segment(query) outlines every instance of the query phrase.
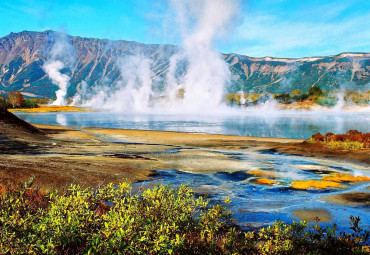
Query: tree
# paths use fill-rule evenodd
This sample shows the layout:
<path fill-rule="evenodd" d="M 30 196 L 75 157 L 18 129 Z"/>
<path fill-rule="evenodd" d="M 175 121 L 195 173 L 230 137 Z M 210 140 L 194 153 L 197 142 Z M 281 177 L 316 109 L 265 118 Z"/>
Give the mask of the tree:
<path fill-rule="evenodd" d="M 25 100 L 22 94 L 18 91 L 16 92 L 17 96 L 16 101 L 16 105 L 17 107 L 21 107 L 25 105 Z"/>
<path fill-rule="evenodd" d="M 303 92 L 299 89 L 296 89 L 291 92 L 291 97 L 299 97 L 302 93 Z"/>
<path fill-rule="evenodd" d="M 6 96 L 12 108 L 21 107 L 25 105 L 25 100 L 22 94 L 18 91 L 9 91 Z"/>
<path fill-rule="evenodd" d="M 6 95 L 6 97 L 8 101 L 12 107 L 12 108 L 16 107 L 17 99 L 17 95 L 16 91 L 9 91 Z"/>
<path fill-rule="evenodd" d="M 313 86 L 309 88 L 308 93 L 311 96 L 319 97 L 320 96 L 324 93 L 323 92 L 321 88 L 317 86 Z"/>

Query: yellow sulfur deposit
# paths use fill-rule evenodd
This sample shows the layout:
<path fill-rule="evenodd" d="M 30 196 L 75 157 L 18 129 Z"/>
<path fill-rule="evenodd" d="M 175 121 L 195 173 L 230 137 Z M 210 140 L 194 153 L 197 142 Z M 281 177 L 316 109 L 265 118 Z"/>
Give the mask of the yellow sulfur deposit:
<path fill-rule="evenodd" d="M 305 189 L 314 188 L 318 189 L 335 188 L 342 187 L 344 186 L 339 183 L 330 181 L 320 180 L 304 180 L 300 181 L 294 181 L 291 186 L 294 189 Z"/>
<path fill-rule="evenodd" d="M 323 177 L 322 179 L 326 181 L 339 182 L 363 182 L 370 181 L 370 177 L 364 176 L 354 176 L 349 174 L 335 173 L 336 174 L 331 174 Z"/>
<path fill-rule="evenodd" d="M 257 176 L 275 177 L 276 177 L 276 172 L 268 171 L 255 170 L 252 170 L 247 172 L 249 174 L 251 174 Z"/>
<path fill-rule="evenodd" d="M 257 184 L 266 185 L 270 185 L 278 183 L 276 181 L 265 178 L 259 178 L 255 180 L 256 185 Z"/>
<path fill-rule="evenodd" d="M 47 112 L 73 112 L 92 111 L 89 109 L 87 109 L 70 106 L 41 106 L 37 108 L 11 109 L 8 110 L 12 112 L 17 111 L 30 113 Z"/>

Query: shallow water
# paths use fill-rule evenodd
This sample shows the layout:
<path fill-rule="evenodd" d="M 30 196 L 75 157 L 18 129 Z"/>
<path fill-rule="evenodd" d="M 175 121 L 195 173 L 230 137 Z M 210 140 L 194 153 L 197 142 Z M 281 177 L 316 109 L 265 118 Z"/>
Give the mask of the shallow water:
<path fill-rule="evenodd" d="M 364 169 L 343 163 L 325 162 L 312 158 L 272 153 L 267 151 L 258 153 L 230 152 L 211 150 L 217 153 L 224 154 L 234 161 L 244 164 L 242 170 L 234 171 L 227 169 L 221 172 L 200 173 L 179 171 L 181 169 L 158 169 L 158 175 L 151 180 L 134 184 L 135 188 L 152 186 L 159 182 L 176 186 L 186 183 L 199 195 L 207 195 L 213 203 L 222 203 L 226 196 L 230 197 L 233 202 L 226 207 L 233 212 L 233 216 L 241 227 L 248 228 L 254 228 L 270 224 L 277 220 L 291 222 L 298 219 L 295 213 L 298 210 L 315 210 L 324 213 L 329 220 L 320 224 L 326 225 L 337 224 L 341 230 L 349 230 L 349 215 L 361 216 L 361 227 L 370 227 L 369 206 L 349 206 L 330 203 L 323 197 L 330 195 L 353 191 L 365 191 L 369 184 L 344 184 L 346 189 L 306 190 L 295 190 L 290 187 L 292 181 L 299 180 L 319 180 L 326 174 L 336 172 L 370 176 L 369 169 Z M 355 129 L 365 132 L 369 131 L 370 115 L 363 113 L 296 113 L 224 115 L 186 115 L 182 116 L 172 115 L 128 114 L 105 112 L 73 112 L 71 113 L 17 113 L 18 116 L 31 123 L 48 124 L 83 127 L 89 126 L 134 129 L 177 131 L 250 136 L 290 138 L 307 138 L 318 132 L 324 133 L 329 132 L 343 133 L 350 129 Z M 259 185 L 255 183 L 257 177 L 247 172 L 251 170 L 267 171 L 276 173 L 274 180 L 279 183 L 269 186 Z M 159 153 L 148 153 L 148 157 L 162 154 L 177 154 L 192 148 L 183 148 L 179 147 Z M 108 141 L 121 142 L 126 142 L 113 139 Z"/>
<path fill-rule="evenodd" d="M 199 195 L 206 195 L 210 200 L 211 204 L 220 203 L 228 196 L 233 202 L 226 207 L 232 212 L 237 224 L 243 228 L 250 229 L 272 224 L 275 220 L 282 220 L 286 222 L 299 221 L 294 212 L 298 210 L 308 211 L 313 210 L 324 212 L 329 219 L 319 224 L 324 225 L 338 224 L 340 230 L 349 230 L 349 219 L 350 215 L 360 216 L 362 228 L 370 226 L 370 219 L 368 215 L 370 211 L 370 206 L 347 206 L 329 203 L 324 197 L 330 195 L 353 191 L 364 191 L 369 185 L 364 183 L 350 184 L 344 184 L 346 189 L 306 190 L 295 190 L 290 187 L 292 180 L 320 180 L 325 174 L 302 169 L 302 166 L 308 166 L 314 169 L 324 169 L 328 172 L 368 175 L 369 171 L 331 162 L 323 164 L 319 161 L 305 157 L 275 154 L 265 154 L 263 158 L 252 154 L 237 153 L 235 160 L 245 161 L 246 165 L 251 166 L 255 169 L 268 171 L 277 173 L 274 179 L 279 183 L 269 186 L 256 184 L 254 181 L 259 177 L 248 173 L 248 168 L 244 171 L 228 172 L 226 168 L 224 172 L 206 173 L 196 173 L 179 171 L 175 169 L 161 170 L 157 171 L 158 175 L 151 180 L 135 184 L 134 187 L 150 187 L 157 183 L 168 184 L 177 187 L 182 184 L 187 184 Z"/>
<path fill-rule="evenodd" d="M 304 112 L 267 112 L 259 113 L 249 112 L 241 113 L 198 115 L 145 114 L 130 114 L 107 112 L 77 112 L 55 113 L 16 113 L 16 115 L 31 123 L 56 125 L 85 127 L 90 126 L 129 129 L 156 130 L 175 131 L 247 136 L 289 138 L 306 139 L 315 133 L 320 132 L 324 134 L 328 132 L 343 133 L 350 129 L 356 129 L 363 132 L 369 132 L 370 114 L 366 113 Z"/>

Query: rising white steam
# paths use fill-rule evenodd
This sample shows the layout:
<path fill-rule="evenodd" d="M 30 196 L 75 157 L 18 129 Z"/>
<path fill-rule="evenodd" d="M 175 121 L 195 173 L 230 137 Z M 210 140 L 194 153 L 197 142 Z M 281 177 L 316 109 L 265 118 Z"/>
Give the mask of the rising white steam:
<path fill-rule="evenodd" d="M 154 94 L 152 90 L 152 77 L 153 75 L 151 67 L 151 60 L 148 59 L 142 56 L 130 56 L 120 60 L 121 72 L 122 79 L 113 87 L 106 86 L 102 86 L 99 90 L 95 91 L 91 99 L 85 102 L 83 106 L 92 107 L 101 106 L 101 108 L 112 110 L 127 112 L 145 112 L 150 109 L 151 101 Z"/>
<path fill-rule="evenodd" d="M 51 80 L 53 84 L 57 85 L 59 88 L 56 92 L 56 100 L 51 105 L 65 105 L 68 103 L 66 97 L 68 88 L 70 84 L 70 78 L 68 75 L 61 72 L 62 70 L 73 63 L 73 53 L 74 49 L 70 44 L 67 39 L 66 34 L 62 33 L 57 33 L 53 35 L 55 38 L 55 42 L 51 50 L 50 55 L 48 60 L 44 63 L 43 68 L 46 73 Z"/>
<path fill-rule="evenodd" d="M 83 104 L 83 100 L 84 98 L 87 94 L 88 85 L 86 81 L 84 79 L 81 83 L 79 87 L 77 87 L 77 91 L 73 98 L 72 97 L 72 102 L 71 104 L 72 106 L 81 105 Z"/>
<path fill-rule="evenodd" d="M 67 103 L 66 96 L 68 87 L 69 87 L 70 82 L 69 84 L 70 77 L 68 75 L 61 73 L 61 71 L 65 66 L 62 62 L 58 60 L 53 60 L 55 61 L 51 61 L 45 62 L 43 66 L 44 70 L 52 81 L 52 82 L 60 88 L 56 92 L 56 100 L 51 104 L 54 105 L 59 105 L 59 106 L 68 104 Z"/>
<path fill-rule="evenodd" d="M 221 54 L 214 49 L 214 40 L 225 34 L 236 14 L 238 1 L 230 0 L 172 0 L 171 3 L 174 8 L 183 39 L 182 50 L 170 59 L 169 71 L 167 75 L 167 95 L 172 103 L 180 105 L 183 110 L 193 112 L 214 110 L 219 107 L 222 102 L 225 91 L 225 85 L 229 84 L 231 80 L 231 75 L 228 64 L 226 63 Z M 177 66 L 186 60 L 187 68 L 184 74 L 179 77 L 176 75 Z M 179 102 L 178 98 L 174 97 L 179 89 L 183 90 L 183 101 Z"/>
<path fill-rule="evenodd" d="M 170 58 L 167 74 L 162 80 L 164 87 L 161 92 L 154 92 L 152 64 L 152 60 L 139 53 L 135 56 L 128 57 L 119 62 L 121 80 L 109 87 L 100 84 L 89 89 L 90 97 L 81 105 L 127 112 L 141 112 L 156 111 L 197 113 L 214 111 L 221 106 L 225 92 L 225 86 L 231 82 L 231 74 L 228 65 L 221 54 L 215 50 L 214 43 L 216 39 L 226 34 L 235 16 L 239 0 L 170 0 L 176 17 L 177 26 L 182 37 L 182 43 L 179 51 Z M 83 97 L 79 91 L 75 98 L 74 103 L 81 103 Z"/>

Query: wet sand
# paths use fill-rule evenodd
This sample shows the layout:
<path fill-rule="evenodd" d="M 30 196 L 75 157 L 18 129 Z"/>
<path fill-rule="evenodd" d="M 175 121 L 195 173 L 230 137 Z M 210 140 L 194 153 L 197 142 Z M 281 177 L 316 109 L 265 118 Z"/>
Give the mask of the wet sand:
<path fill-rule="evenodd" d="M 318 222 L 331 222 L 332 220 L 332 216 L 328 210 L 324 209 L 298 209 L 293 212 L 294 217 L 295 217 L 301 220 L 306 220 L 306 221 L 315 223 Z"/>
<path fill-rule="evenodd" d="M 331 203 L 348 206 L 357 207 L 370 207 L 370 192 L 369 192 L 363 191 L 365 192 L 347 192 L 345 193 L 332 195 L 324 197 L 325 200 Z M 370 185 L 367 189 L 368 191 L 369 189 Z"/>
<path fill-rule="evenodd" d="M 320 150 L 312 150 L 309 144 L 302 143 L 304 140 L 271 138 L 248 137 L 157 131 L 114 129 L 102 128 L 85 128 L 81 130 L 57 126 L 41 125 L 35 125 L 41 132 L 33 133 L 12 124 L 2 124 L 0 130 L 0 180 L 24 181 L 34 175 L 36 179 L 36 184 L 45 187 L 61 187 L 72 182 L 85 186 L 96 186 L 109 182 L 120 182 L 124 180 L 131 182 L 149 179 L 151 175 L 155 174 L 155 170 L 168 169 L 174 169 L 191 172 L 248 171 L 255 170 L 248 163 L 232 158 L 238 152 L 251 154 L 255 157 L 265 157 L 259 152 L 278 152 L 290 154 L 307 155 L 345 161 L 349 161 L 362 164 L 362 167 L 368 167 L 369 159 L 369 150 L 337 153 Z"/>
<path fill-rule="evenodd" d="M 198 147 L 217 150 L 222 150 L 234 152 L 259 152 L 263 151 L 294 155 L 307 156 L 318 158 L 339 160 L 345 162 L 352 162 L 357 164 L 361 164 L 365 167 L 369 167 L 370 163 L 370 149 L 352 150 L 348 151 L 334 150 L 329 149 L 316 144 L 308 143 L 303 140 L 299 139 L 271 138 L 257 137 L 246 137 L 226 135 L 208 134 L 202 134 L 162 131 L 136 130 L 99 128 L 92 128 L 84 128 L 84 130 L 92 134 L 113 138 L 130 142 L 164 144 L 178 146 L 187 146 Z"/>
<path fill-rule="evenodd" d="M 32 134 L 24 130 L 7 125 L 0 125 L 0 181 L 8 180 L 15 182 L 24 181 L 33 176 L 37 177 L 35 184 L 44 188 L 58 187 L 59 188 L 74 183 L 84 186 L 97 186 L 105 183 L 112 182 L 116 183 L 124 181 L 135 182 L 147 179 L 154 173 L 153 170 L 162 169 L 163 165 L 155 159 L 138 155 L 145 153 L 160 152 L 173 147 L 171 146 L 161 146 L 147 145 L 139 146 L 131 144 L 119 144 L 106 142 L 92 135 L 69 128 L 53 126 L 37 126 L 43 132 L 39 134 Z"/>

